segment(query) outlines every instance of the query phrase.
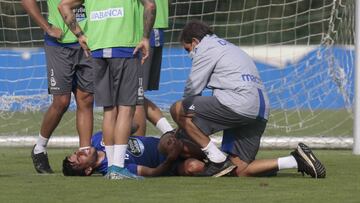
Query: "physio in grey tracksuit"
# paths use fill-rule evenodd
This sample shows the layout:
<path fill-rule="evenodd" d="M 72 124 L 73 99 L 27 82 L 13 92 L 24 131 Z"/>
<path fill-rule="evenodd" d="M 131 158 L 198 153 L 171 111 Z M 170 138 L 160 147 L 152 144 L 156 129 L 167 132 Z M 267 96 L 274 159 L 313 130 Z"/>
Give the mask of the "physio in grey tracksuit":
<path fill-rule="evenodd" d="M 184 99 L 173 104 L 171 108 L 171 114 L 176 123 L 197 143 L 201 146 L 202 150 L 207 154 L 209 161 L 215 166 L 223 169 L 222 165 L 226 165 L 229 159 L 239 168 L 250 163 L 254 160 L 260 145 L 260 139 L 265 129 L 269 113 L 269 101 L 265 89 L 254 62 L 247 54 L 238 47 L 225 40 L 218 37 L 214 34 L 208 26 L 200 21 L 195 20 L 188 23 L 184 28 L 180 36 L 180 41 L 192 60 L 192 68 L 184 90 Z M 222 130 L 224 131 L 221 152 L 211 141 L 208 136 Z M 201 96 L 202 91 L 206 88 L 212 89 L 213 96 Z M 230 154 L 229 158 L 225 155 Z"/>

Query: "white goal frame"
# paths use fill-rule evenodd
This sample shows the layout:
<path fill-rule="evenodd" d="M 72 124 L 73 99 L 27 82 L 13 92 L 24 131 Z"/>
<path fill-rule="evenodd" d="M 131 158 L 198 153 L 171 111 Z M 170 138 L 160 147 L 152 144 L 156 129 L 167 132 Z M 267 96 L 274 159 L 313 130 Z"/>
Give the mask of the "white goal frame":
<path fill-rule="evenodd" d="M 355 84 L 354 111 L 354 122 L 353 126 L 354 138 L 353 150 L 353 154 L 360 155 L 360 125 L 359 127 L 360 121 L 360 90 L 360 69 L 359 71 L 360 65 L 360 34 L 360 5 L 359 1 L 355 1 L 356 8 L 355 29 L 356 38 L 355 41 L 356 50 L 355 63 L 355 75 L 354 79 Z"/>

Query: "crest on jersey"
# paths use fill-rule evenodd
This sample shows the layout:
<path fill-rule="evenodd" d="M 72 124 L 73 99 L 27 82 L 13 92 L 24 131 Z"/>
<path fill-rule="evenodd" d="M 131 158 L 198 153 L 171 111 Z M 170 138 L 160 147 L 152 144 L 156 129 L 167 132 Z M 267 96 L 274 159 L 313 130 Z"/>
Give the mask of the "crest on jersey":
<path fill-rule="evenodd" d="M 139 157 L 143 154 L 144 150 L 144 145 L 142 141 L 140 139 L 131 137 L 130 139 L 129 137 L 128 146 L 128 150 L 127 148 L 128 153 L 132 154 L 134 156 Z"/>
<path fill-rule="evenodd" d="M 79 22 L 80 22 L 86 19 L 86 14 L 84 5 L 81 5 L 80 7 L 73 9 L 74 15 L 75 13 L 76 21 Z"/>

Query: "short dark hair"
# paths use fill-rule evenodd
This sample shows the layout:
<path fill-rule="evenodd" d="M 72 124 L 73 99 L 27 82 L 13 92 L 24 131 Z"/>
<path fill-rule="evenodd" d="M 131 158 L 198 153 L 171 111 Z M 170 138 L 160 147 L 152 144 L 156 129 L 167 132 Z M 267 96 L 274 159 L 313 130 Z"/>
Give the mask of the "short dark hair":
<path fill-rule="evenodd" d="M 66 158 L 63 161 L 63 166 L 62 171 L 64 176 L 86 176 L 85 169 L 75 169 L 71 162 L 69 161 L 68 157 L 64 157 Z"/>
<path fill-rule="evenodd" d="M 210 35 L 214 34 L 210 27 L 205 23 L 199 20 L 192 20 L 186 24 L 180 34 L 179 41 L 182 43 L 190 43 L 192 42 L 192 38 L 195 38 L 199 40 L 200 42 L 206 35 Z"/>
<path fill-rule="evenodd" d="M 165 137 L 169 135 L 175 135 L 175 134 L 177 131 L 176 127 L 175 129 L 168 131 L 161 135 L 160 140 L 164 138 Z M 160 141 L 159 142 L 159 143 L 157 147 L 158 151 L 162 154 L 165 155 L 167 155 L 167 153 L 164 148 L 162 148 L 161 144 L 160 146 Z"/>

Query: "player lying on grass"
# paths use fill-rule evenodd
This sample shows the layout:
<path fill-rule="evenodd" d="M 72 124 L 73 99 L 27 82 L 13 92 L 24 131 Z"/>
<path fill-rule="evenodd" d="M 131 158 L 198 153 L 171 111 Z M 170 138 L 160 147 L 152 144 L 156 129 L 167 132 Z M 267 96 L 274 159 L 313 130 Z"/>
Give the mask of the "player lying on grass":
<path fill-rule="evenodd" d="M 140 176 L 150 176 L 173 175 L 193 175 L 198 170 L 203 168 L 203 162 L 196 160 L 205 158 L 205 154 L 196 145 L 189 141 L 185 140 L 176 139 L 173 130 L 164 134 L 161 138 L 136 136 L 130 136 L 128 144 L 128 147 L 125 158 L 125 167 L 131 172 Z M 92 147 L 87 150 L 79 150 L 67 157 L 63 161 L 63 174 L 66 176 L 87 176 L 91 175 L 95 172 L 105 175 L 107 174 L 107 159 L 104 145 L 102 141 L 102 132 L 99 132 L 92 137 Z M 192 159 L 187 160 L 191 155 Z M 191 165 L 192 160 L 196 161 Z M 184 164 L 184 160 L 188 161 Z M 158 150 L 159 148 L 162 153 Z"/>
<path fill-rule="evenodd" d="M 175 133 L 172 131 L 164 134 L 161 139 L 152 137 L 130 137 L 129 146 L 126 157 L 125 166 L 135 174 L 143 176 L 177 175 L 188 176 L 198 176 L 202 174 L 207 164 L 203 161 L 205 157 L 200 148 L 181 133 Z M 252 161 L 245 169 L 235 161 L 234 163 L 238 168 L 229 175 L 236 176 L 263 176 L 274 175 L 278 170 L 296 168 L 303 174 L 307 174 L 314 178 L 325 178 L 326 174 L 325 168 L 312 152 L 310 148 L 303 143 L 299 143 L 298 147 L 292 152 L 290 156 L 273 159 L 261 159 Z M 73 154 L 65 158 L 63 162 L 63 174 L 69 176 L 87 176 L 95 172 L 105 175 L 107 171 L 107 162 L 104 147 L 101 143 L 102 137 L 101 131 L 92 137 L 92 148 L 87 151 L 77 151 Z M 237 170 L 240 168 L 244 170 Z"/>
<path fill-rule="evenodd" d="M 231 172 L 230 175 L 235 176 L 246 176 L 250 177 L 253 176 L 257 177 L 262 176 L 269 176 L 276 175 L 277 171 L 285 169 L 296 169 L 303 174 L 307 174 L 314 178 L 325 178 L 326 174 L 326 169 L 316 157 L 308 146 L 303 143 L 299 143 L 296 149 L 290 153 L 290 156 L 283 157 L 272 159 L 255 159 L 245 164 L 242 162 L 237 161 L 240 157 L 234 154 L 230 154 L 230 160 L 237 168 Z M 200 175 L 205 173 L 207 163 L 194 159 L 186 160 L 184 163 L 188 168 L 192 166 L 197 170 L 192 169 L 192 173 Z M 173 139 L 172 136 L 178 139 L 184 140 L 191 139 L 182 131 L 178 131 L 176 134 L 168 136 L 168 139 Z M 164 149 L 158 148 L 165 154 L 170 150 L 171 146 L 161 145 L 161 147 L 168 147 Z M 227 140 L 223 139 L 221 148 L 226 148 Z M 241 151 L 241 153 L 246 153 L 246 151 Z M 191 157 L 191 154 L 188 156 Z"/>

